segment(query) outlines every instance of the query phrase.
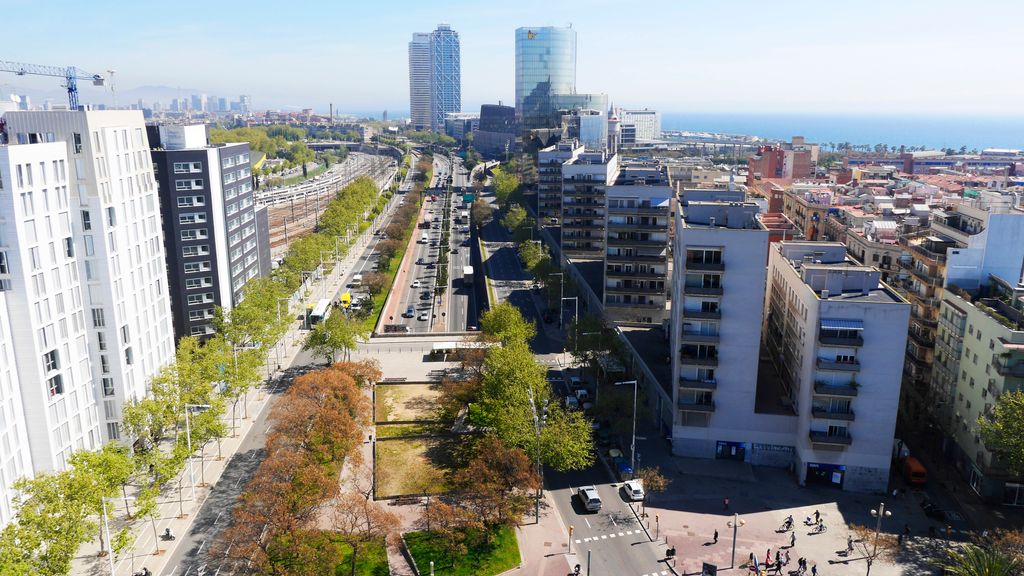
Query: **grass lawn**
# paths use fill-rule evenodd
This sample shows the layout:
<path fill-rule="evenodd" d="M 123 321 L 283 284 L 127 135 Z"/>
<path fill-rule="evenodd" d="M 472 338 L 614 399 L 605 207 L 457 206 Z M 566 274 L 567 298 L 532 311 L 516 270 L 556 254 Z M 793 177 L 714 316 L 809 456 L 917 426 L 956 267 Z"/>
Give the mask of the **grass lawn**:
<path fill-rule="evenodd" d="M 310 557 L 301 567 L 292 565 L 293 558 L 289 556 L 279 558 L 271 563 L 283 569 L 300 571 L 288 573 L 312 573 L 324 575 L 349 576 L 352 572 L 352 557 L 353 549 L 330 532 L 323 530 L 301 531 L 297 536 L 302 540 L 304 546 L 311 550 L 315 550 L 315 557 Z M 359 576 L 389 576 L 389 569 L 384 540 L 362 544 L 356 561 L 354 575 Z"/>
<path fill-rule="evenodd" d="M 376 427 L 376 434 L 378 439 L 383 438 L 392 438 L 419 435 L 426 435 L 436 432 L 438 426 L 431 424 L 378 424 Z"/>
<path fill-rule="evenodd" d="M 269 178 L 267 184 L 270 186 L 290 186 L 322 174 L 327 170 L 321 163 L 320 165 L 307 171 L 308 176 L 304 176 L 300 174 L 286 178 L 274 177 Z"/>
<path fill-rule="evenodd" d="M 390 574 L 387 558 L 387 554 L 383 541 L 363 548 L 357 561 L 355 573 L 358 576 L 386 576 Z M 338 544 L 339 555 L 334 572 L 335 576 L 348 576 L 351 572 L 351 559 L 352 549 L 343 544 Z"/>
<path fill-rule="evenodd" d="M 458 557 L 454 563 L 443 547 L 442 541 L 434 534 L 427 532 L 411 532 L 404 535 L 405 541 L 419 569 L 429 571 L 430 560 L 435 562 L 435 576 L 492 576 L 516 567 L 521 563 L 514 528 L 505 526 L 495 530 L 490 545 L 481 544 L 473 545 L 471 537 L 467 542 L 467 553 Z"/>
<path fill-rule="evenodd" d="M 402 384 L 398 385 L 378 384 L 376 388 L 376 400 L 374 417 L 376 422 L 401 421 L 417 421 L 434 419 L 436 414 L 436 399 L 439 394 L 437 384 Z"/>
<path fill-rule="evenodd" d="M 443 464 L 440 460 L 441 439 L 419 438 L 415 439 L 390 440 L 376 442 L 376 464 L 374 472 L 376 477 L 376 494 L 378 498 L 413 494 L 440 493 L 446 491 Z"/>

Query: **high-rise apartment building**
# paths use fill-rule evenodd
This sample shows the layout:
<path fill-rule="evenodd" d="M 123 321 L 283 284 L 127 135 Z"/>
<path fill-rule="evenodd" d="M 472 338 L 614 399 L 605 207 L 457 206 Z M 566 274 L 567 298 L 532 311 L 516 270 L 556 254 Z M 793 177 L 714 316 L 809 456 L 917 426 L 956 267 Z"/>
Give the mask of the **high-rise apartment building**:
<path fill-rule="evenodd" d="M 775 365 L 782 384 L 782 396 L 796 415 L 794 463 L 800 482 L 833 486 L 855 491 L 883 491 L 887 488 L 900 391 L 902 359 L 910 310 L 909 303 L 881 281 L 879 270 L 848 260 L 844 244 L 828 242 L 776 242 L 769 249 L 767 312 L 765 327 L 766 348 Z"/>
<path fill-rule="evenodd" d="M 668 317 L 667 300 L 670 283 L 669 260 L 669 232 L 674 196 L 666 167 L 656 164 L 623 164 L 616 177 L 613 185 L 606 189 L 606 253 L 604 271 L 603 308 L 608 319 L 615 322 L 643 323 L 661 325 Z"/>
<path fill-rule="evenodd" d="M 594 259 L 604 259 L 605 253 L 606 188 L 615 182 L 618 171 L 618 156 L 605 151 L 591 152 L 583 151 L 573 160 L 562 165 L 562 204 L 561 241 L 562 250 L 569 258 Z"/>
<path fill-rule="evenodd" d="M 638 110 L 624 110 L 619 111 L 618 116 L 620 125 L 630 125 L 635 127 L 635 142 L 640 143 L 649 143 L 661 139 L 661 117 L 660 112 L 653 110 L 646 109 Z"/>
<path fill-rule="evenodd" d="M 408 48 L 410 93 L 410 109 L 412 126 L 418 130 L 444 131 L 445 114 L 461 112 L 461 52 L 459 34 L 446 24 L 440 24 L 432 33 L 414 33 Z"/>
<path fill-rule="evenodd" d="M 266 210 L 256 210 L 254 203 L 249 144 L 244 143 L 208 145 L 205 125 L 150 127 L 153 163 L 159 189 L 176 340 L 186 336 L 206 337 L 214 332 L 213 321 L 214 309 L 219 306 L 228 311 L 242 299 L 242 287 L 249 280 L 269 270 L 269 239 L 260 233 L 257 219 L 266 217 Z"/>
<path fill-rule="evenodd" d="M 554 99 L 555 95 L 571 95 L 576 93 L 576 31 L 567 27 L 543 27 L 529 28 L 523 27 L 515 30 L 515 108 L 520 128 L 524 130 L 558 127 L 557 106 Z"/>
<path fill-rule="evenodd" d="M 574 161 L 584 151 L 584 147 L 575 139 L 569 139 L 557 143 L 549 147 L 539 150 L 537 163 L 538 177 L 538 204 L 537 213 L 544 225 L 560 222 L 562 206 L 562 170 L 563 164 Z"/>
<path fill-rule="evenodd" d="M 94 111 L 85 109 L 74 111 L 9 112 L 3 115 L 9 137 L 14 142 L 61 142 L 66 149 L 71 237 L 76 257 L 87 341 L 96 398 L 103 400 L 103 439 L 119 439 L 122 405 L 146 397 L 148 380 L 173 359 L 174 347 L 160 210 L 142 111 Z M 72 437 L 86 434 L 87 423 L 82 421 L 80 433 L 72 425 Z M 50 222 L 56 231 L 58 223 Z"/>
<path fill-rule="evenodd" d="M 73 450 L 98 448 L 102 441 L 97 414 L 98 396 L 89 351 L 87 328 L 91 314 L 85 310 L 80 261 L 85 256 L 82 244 L 75 241 L 72 221 L 78 217 L 78 196 L 72 191 L 73 173 L 68 163 L 66 145 L 49 132 L 25 135 L 48 143 L 0 146 L 0 291 L 5 301 L 0 326 L 0 420 L 3 448 L 0 452 L 0 491 L 0 521 L 10 517 L 10 491 L 15 479 L 41 471 L 63 470 Z"/>

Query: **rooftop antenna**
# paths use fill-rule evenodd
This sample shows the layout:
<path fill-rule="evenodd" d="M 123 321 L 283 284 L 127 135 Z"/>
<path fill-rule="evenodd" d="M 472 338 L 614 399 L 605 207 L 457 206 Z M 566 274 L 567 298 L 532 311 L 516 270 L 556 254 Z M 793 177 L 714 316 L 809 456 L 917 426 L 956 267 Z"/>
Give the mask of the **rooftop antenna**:
<path fill-rule="evenodd" d="M 110 86 L 112 94 L 113 100 L 113 108 L 116 109 L 117 107 L 117 98 L 115 89 L 114 76 L 117 70 L 112 70 L 108 69 L 107 71 L 109 75 L 110 81 Z"/>

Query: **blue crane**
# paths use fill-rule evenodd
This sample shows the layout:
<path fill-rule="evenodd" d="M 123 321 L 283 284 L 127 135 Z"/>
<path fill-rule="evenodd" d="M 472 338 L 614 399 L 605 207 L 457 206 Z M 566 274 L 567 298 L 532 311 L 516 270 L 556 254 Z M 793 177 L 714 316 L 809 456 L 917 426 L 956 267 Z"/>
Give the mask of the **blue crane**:
<path fill-rule="evenodd" d="M 64 78 L 65 82 L 64 86 L 67 90 L 71 110 L 77 110 L 79 106 L 78 97 L 77 80 L 90 80 L 96 86 L 104 86 L 104 79 L 101 75 L 78 71 L 74 66 L 62 67 L 29 64 L 6 61 L 0 61 L 0 71 L 15 73 L 20 76 L 29 75 L 46 76 Z"/>

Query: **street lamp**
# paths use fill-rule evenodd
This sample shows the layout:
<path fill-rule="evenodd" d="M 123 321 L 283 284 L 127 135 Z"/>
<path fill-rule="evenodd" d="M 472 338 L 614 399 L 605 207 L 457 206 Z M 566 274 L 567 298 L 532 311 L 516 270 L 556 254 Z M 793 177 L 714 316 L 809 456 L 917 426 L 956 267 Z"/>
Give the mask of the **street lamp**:
<path fill-rule="evenodd" d="M 884 502 L 879 505 L 878 510 L 872 509 L 870 512 L 873 517 L 877 518 L 872 552 L 871 553 L 867 560 L 867 567 L 866 576 L 870 576 L 870 570 L 877 553 L 878 540 L 882 519 L 892 515 L 891 511 L 886 510 Z"/>
<path fill-rule="evenodd" d="M 535 517 L 539 525 L 539 515 L 540 501 L 543 491 L 543 469 L 540 458 L 541 454 L 541 430 L 546 422 L 548 407 L 548 400 L 545 399 L 539 412 L 535 402 L 532 388 L 528 388 L 528 395 L 531 408 L 536 437 L 536 463 L 538 478 L 538 486 L 535 504 Z"/>
<path fill-rule="evenodd" d="M 198 413 L 212 408 L 207 404 L 185 404 L 184 406 L 186 429 L 187 448 L 189 453 L 189 460 L 190 468 L 189 473 L 190 475 L 192 498 L 194 502 L 196 498 L 195 491 L 194 466 L 194 454 L 191 445 L 190 422 L 189 414 L 194 408 Z M 205 467 L 201 465 L 201 472 Z M 205 486 L 205 481 L 201 483 Z"/>
<path fill-rule="evenodd" d="M 739 518 L 738 513 L 734 513 L 733 520 L 727 522 L 727 526 L 733 529 L 732 554 L 731 558 L 730 569 L 734 568 L 735 564 L 736 544 L 738 527 L 745 525 L 745 520 Z"/>
<path fill-rule="evenodd" d="M 322 292 L 322 298 L 326 300 L 326 288 L 327 280 L 324 274 L 324 262 L 323 255 L 324 253 L 331 254 L 335 254 L 335 267 L 337 267 L 337 257 L 336 253 L 329 250 L 321 250 L 320 253 L 321 284 Z"/>
<path fill-rule="evenodd" d="M 636 420 L 637 398 L 638 380 L 632 380 L 630 381 L 623 381 L 614 383 L 615 386 L 627 385 L 632 384 L 634 388 L 633 407 L 632 437 L 631 444 L 631 465 L 630 467 L 635 475 L 635 453 L 636 431 Z"/>

